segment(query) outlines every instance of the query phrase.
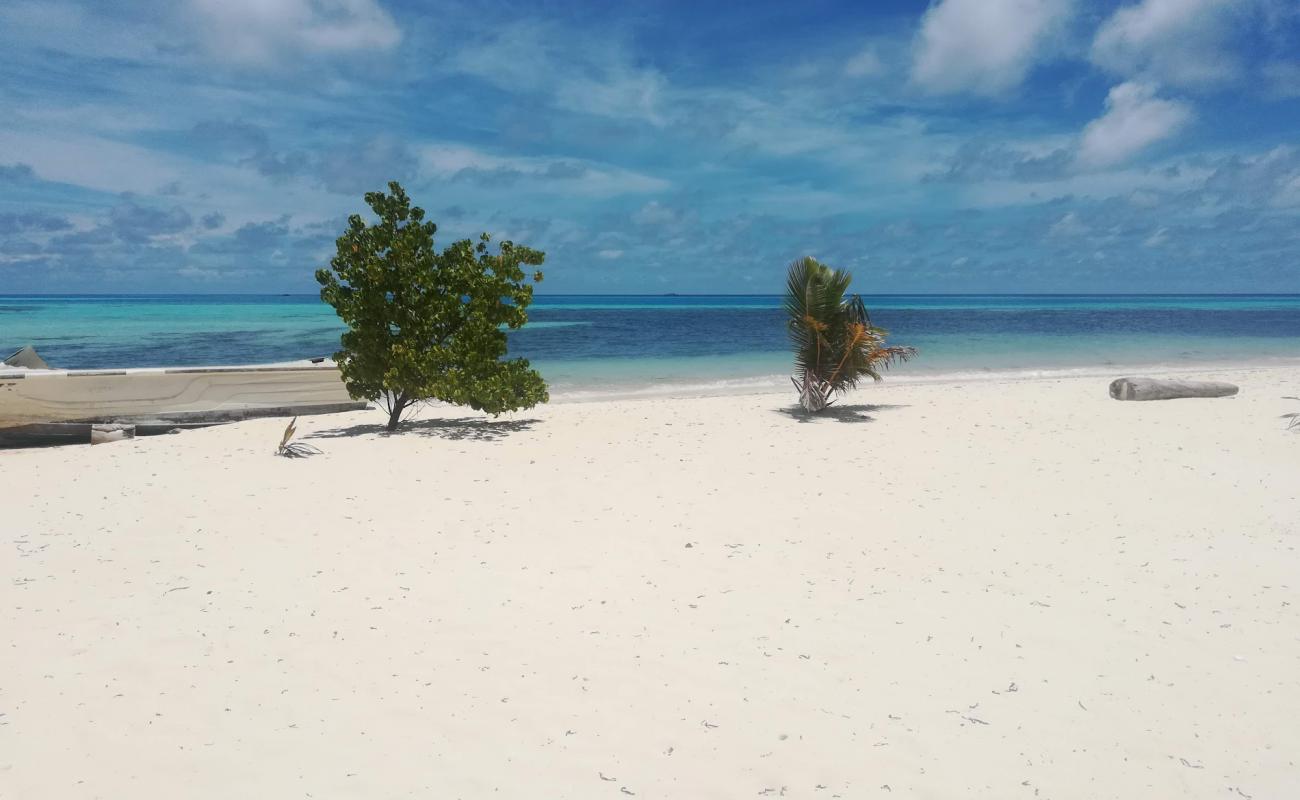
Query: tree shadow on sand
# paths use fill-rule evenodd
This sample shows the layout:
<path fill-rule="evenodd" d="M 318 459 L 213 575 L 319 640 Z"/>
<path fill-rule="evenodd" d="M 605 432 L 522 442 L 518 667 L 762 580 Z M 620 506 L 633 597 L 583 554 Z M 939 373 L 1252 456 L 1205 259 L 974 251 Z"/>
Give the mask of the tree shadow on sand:
<path fill-rule="evenodd" d="M 908 407 L 904 405 L 894 405 L 855 404 L 851 405 L 833 405 L 818 413 L 809 413 L 800 406 L 796 405 L 774 410 L 778 413 L 792 418 L 801 423 L 819 422 L 825 420 L 832 420 L 843 423 L 859 423 L 875 421 L 875 417 L 870 415 L 876 412 Z"/>
<path fill-rule="evenodd" d="M 471 417 L 450 419 L 442 418 L 408 420 L 395 432 L 389 434 L 384 424 L 361 424 L 318 431 L 301 438 L 312 439 L 349 438 L 363 435 L 434 437 L 455 441 L 497 441 L 512 434 L 530 430 L 539 420 L 533 418 L 514 420 L 493 420 Z"/>

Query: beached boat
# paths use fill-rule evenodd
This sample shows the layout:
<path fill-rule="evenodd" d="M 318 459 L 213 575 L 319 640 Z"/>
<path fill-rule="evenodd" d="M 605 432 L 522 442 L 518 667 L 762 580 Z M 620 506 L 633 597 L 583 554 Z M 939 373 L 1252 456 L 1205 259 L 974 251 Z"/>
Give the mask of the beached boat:
<path fill-rule="evenodd" d="M 354 401 L 348 394 L 334 362 L 318 358 L 309 362 L 271 365 L 104 370 L 63 370 L 0 364 L 0 446 L 46 443 L 89 441 L 92 426 L 106 424 L 130 425 L 140 434 L 160 433 L 180 428 L 206 426 L 256 417 L 320 414 L 364 408 L 366 403 Z"/>

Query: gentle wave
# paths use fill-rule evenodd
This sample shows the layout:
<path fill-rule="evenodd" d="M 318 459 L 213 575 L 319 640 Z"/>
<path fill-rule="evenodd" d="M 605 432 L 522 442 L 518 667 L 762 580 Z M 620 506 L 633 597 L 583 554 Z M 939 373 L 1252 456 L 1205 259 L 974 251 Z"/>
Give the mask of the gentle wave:
<path fill-rule="evenodd" d="M 1141 375 L 1228 375 L 1260 369 L 1300 368 L 1300 358 L 1279 358 L 1242 362 L 1203 363 L 1194 366 L 1183 363 L 1152 363 L 1136 365 L 1099 365 L 1063 368 L 1042 368 L 957 370 L 915 374 L 891 374 L 878 383 L 868 380 L 844 398 L 853 398 L 857 393 L 892 384 L 905 385 L 947 385 L 967 383 L 994 383 L 1095 378 L 1103 380 L 1099 392 L 1114 378 Z M 788 374 L 768 374 L 749 377 L 711 380 L 704 379 L 654 382 L 642 384 L 617 384 L 601 386 L 558 384 L 551 387 L 552 403 L 594 402 L 625 399 L 669 399 L 698 397 L 785 394 L 795 395 Z"/>

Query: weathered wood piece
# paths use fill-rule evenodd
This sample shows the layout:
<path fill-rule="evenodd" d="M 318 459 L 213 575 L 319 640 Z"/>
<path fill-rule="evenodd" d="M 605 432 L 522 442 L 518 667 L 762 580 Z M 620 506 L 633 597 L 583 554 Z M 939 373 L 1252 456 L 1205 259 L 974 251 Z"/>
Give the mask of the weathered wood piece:
<path fill-rule="evenodd" d="M 1224 382 L 1213 382 L 1157 379 L 1144 377 L 1128 377 L 1117 379 L 1111 382 L 1109 389 L 1110 396 L 1115 399 L 1143 401 L 1188 398 L 1209 398 L 1226 397 L 1236 395 L 1239 390 L 1236 385 Z"/>
<path fill-rule="evenodd" d="M 118 441 L 135 437 L 135 426 L 119 424 L 93 424 L 90 431 L 90 444 L 95 445 Z"/>

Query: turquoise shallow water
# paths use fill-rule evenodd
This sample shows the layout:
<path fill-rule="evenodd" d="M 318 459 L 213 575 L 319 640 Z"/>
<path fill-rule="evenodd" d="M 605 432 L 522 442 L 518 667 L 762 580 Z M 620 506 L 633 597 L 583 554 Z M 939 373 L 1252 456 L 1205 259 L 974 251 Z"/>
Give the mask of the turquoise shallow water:
<path fill-rule="evenodd" d="M 988 296 L 896 295 L 866 298 L 875 322 L 890 330 L 895 341 L 920 348 L 920 358 L 893 371 L 896 378 L 911 379 L 953 374 L 1025 373 L 1109 367 L 1164 366 L 1174 368 L 1243 363 L 1300 363 L 1300 295 Z M 558 392 L 629 391 L 667 387 L 738 387 L 779 382 L 789 365 L 780 298 L 773 296 L 552 296 L 539 297 L 530 311 L 532 323 L 511 337 L 511 351 L 531 358 Z M 332 353 L 341 328 L 331 309 L 312 296 L 0 296 L 0 350 L 32 343 L 55 367 L 82 368 L 251 363 L 292 360 Z"/>

